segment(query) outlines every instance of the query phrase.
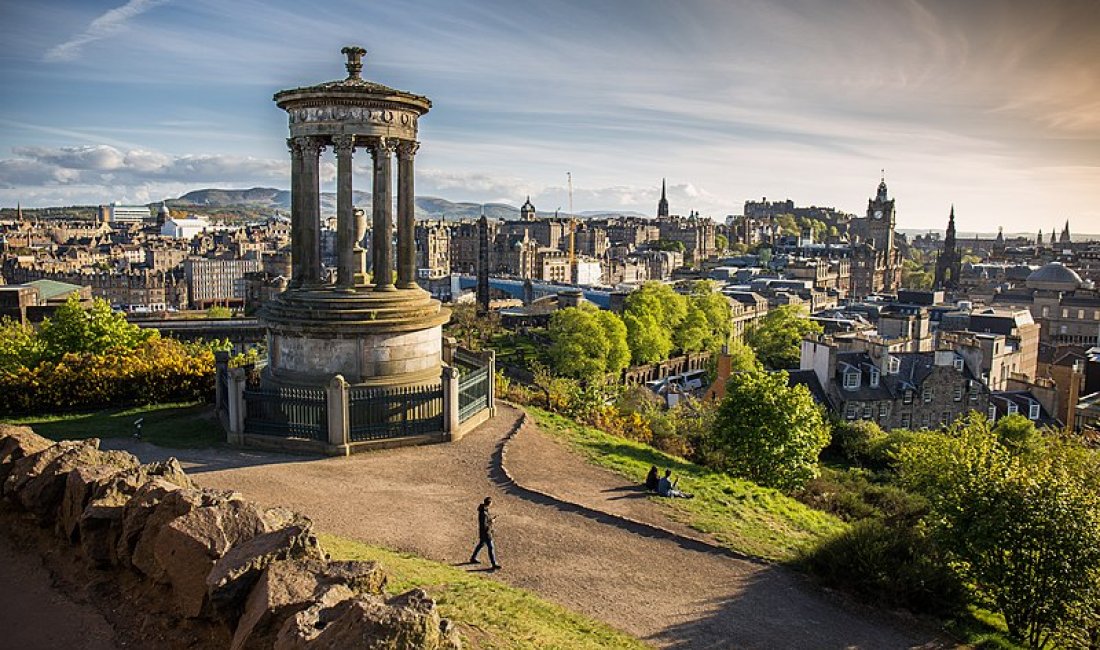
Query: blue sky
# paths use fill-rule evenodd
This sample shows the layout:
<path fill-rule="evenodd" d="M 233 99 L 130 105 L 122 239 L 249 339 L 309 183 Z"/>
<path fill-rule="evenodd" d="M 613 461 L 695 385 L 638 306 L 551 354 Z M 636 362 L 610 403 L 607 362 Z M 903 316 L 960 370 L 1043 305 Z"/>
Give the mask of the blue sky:
<path fill-rule="evenodd" d="M 1036 231 L 1071 221 L 1074 231 L 1100 230 L 1100 2 L 839 0 L 835 1 L 713 0 L 462 1 L 458 0 L 267 2 L 251 0 L 147 0 L 2 2 L 0 6 L 0 206 L 152 201 L 202 187 L 287 186 L 286 120 L 270 99 L 276 90 L 343 77 L 341 46 L 361 43 L 367 50 L 364 77 L 431 97 L 435 107 L 422 121 L 417 193 L 459 200 L 521 202 L 528 193 L 541 211 L 567 206 L 565 172 L 572 171 L 576 210 L 621 209 L 654 212 L 661 177 L 668 177 L 673 212 L 696 210 L 717 218 L 740 212 L 745 199 L 780 198 L 862 212 L 883 168 L 898 205 L 900 228 L 942 228 L 954 203 L 962 230 Z"/>

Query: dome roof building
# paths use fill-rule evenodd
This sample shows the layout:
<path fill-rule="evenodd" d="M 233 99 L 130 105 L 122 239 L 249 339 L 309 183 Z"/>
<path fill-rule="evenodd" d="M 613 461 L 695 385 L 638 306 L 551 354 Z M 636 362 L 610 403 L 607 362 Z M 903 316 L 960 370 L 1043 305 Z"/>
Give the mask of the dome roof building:
<path fill-rule="evenodd" d="M 1043 266 L 1029 275 L 1026 280 L 1027 288 L 1032 289 L 1065 292 L 1075 291 L 1082 286 L 1083 282 L 1080 276 L 1073 270 L 1059 262 L 1055 261 Z"/>

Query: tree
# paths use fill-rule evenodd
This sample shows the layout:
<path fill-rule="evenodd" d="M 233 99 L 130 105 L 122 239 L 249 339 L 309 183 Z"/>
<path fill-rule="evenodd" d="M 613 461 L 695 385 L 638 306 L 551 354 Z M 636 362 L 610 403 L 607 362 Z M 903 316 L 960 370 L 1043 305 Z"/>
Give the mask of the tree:
<path fill-rule="evenodd" d="M 52 317 L 44 320 L 36 335 L 41 345 L 41 357 L 45 360 L 56 360 L 68 353 L 84 353 L 101 354 L 111 351 L 127 351 L 135 349 L 143 342 L 158 336 L 158 331 L 150 329 L 143 329 L 126 321 L 124 315 L 112 311 L 109 304 L 101 299 L 94 299 L 90 308 L 85 309 L 77 295 L 73 293 L 65 303 L 56 309 Z"/>
<path fill-rule="evenodd" d="M 232 311 L 230 308 L 223 306 L 211 306 L 206 311 L 206 318 L 213 319 L 224 319 L 232 317 Z"/>
<path fill-rule="evenodd" d="M 14 321 L 5 316 L 0 322 L 0 371 L 6 371 L 13 372 L 20 368 L 31 368 L 36 367 L 41 356 L 41 344 L 32 327 Z"/>
<path fill-rule="evenodd" d="M 675 331 L 673 337 L 675 347 L 686 353 L 698 352 L 710 347 L 711 330 L 705 314 L 695 303 L 690 303 L 685 317 Z"/>
<path fill-rule="evenodd" d="M 798 305 L 783 305 L 769 311 L 756 326 L 747 332 L 745 338 L 765 367 L 774 369 L 796 368 L 799 363 L 802 338 L 810 334 L 820 334 L 823 330 L 821 325 L 804 317 Z"/>
<path fill-rule="evenodd" d="M 731 358 L 731 373 L 750 372 L 755 372 L 762 371 L 763 367 L 750 347 L 738 340 L 734 340 L 729 344 L 727 353 Z"/>
<path fill-rule="evenodd" d="M 647 313 L 637 315 L 627 311 L 622 318 L 628 335 L 628 341 L 632 363 L 640 364 L 652 363 L 667 360 L 673 347 L 671 333 L 660 324 L 655 316 Z"/>
<path fill-rule="evenodd" d="M 616 313 L 605 310 L 597 310 L 595 313 L 608 343 L 608 351 L 606 359 L 606 373 L 617 375 L 630 365 L 631 353 L 628 341 L 628 331 L 623 321 Z"/>
<path fill-rule="evenodd" d="M 610 347 L 594 308 L 572 307 L 554 312 L 547 330 L 551 339 L 550 355 L 556 374 L 580 379 L 603 376 L 607 370 L 607 360 Z"/>
<path fill-rule="evenodd" d="M 492 312 L 485 317 L 477 315 L 477 306 L 473 303 L 456 304 L 452 309 L 451 319 L 447 326 L 446 332 L 454 337 L 464 347 L 471 350 L 477 351 L 487 346 L 494 336 L 503 331 L 500 325 L 499 312 Z"/>
<path fill-rule="evenodd" d="M 644 284 L 626 298 L 623 317 L 628 333 L 632 360 L 636 363 L 648 363 L 667 360 L 673 348 L 673 334 L 687 315 L 687 298 L 678 294 L 668 285 L 654 281 Z"/>
<path fill-rule="evenodd" d="M 708 337 L 702 348 L 714 352 L 719 351 L 723 345 L 728 343 L 732 329 L 731 314 L 729 299 L 718 291 L 716 283 L 709 281 L 698 281 L 693 284 L 691 293 L 688 297 L 689 303 L 699 309 L 706 318 L 708 330 Z"/>
<path fill-rule="evenodd" d="M 724 471 L 759 484 L 780 489 L 793 489 L 801 487 L 818 473 L 818 455 L 830 440 L 828 426 L 806 387 L 802 385 L 788 386 L 788 374 L 782 371 L 775 373 L 758 371 L 732 374 L 727 385 L 726 395 L 719 408 L 714 429 L 708 441 L 712 456 Z"/>
<path fill-rule="evenodd" d="M 719 252 L 723 252 L 727 250 L 729 246 L 729 240 L 726 236 L 718 233 L 715 237 L 715 246 Z"/>
<path fill-rule="evenodd" d="M 1100 478 L 1094 453 L 1064 442 L 1047 441 L 1022 449 L 1005 444 L 983 415 L 975 412 L 959 421 L 945 433 L 924 432 L 902 447 L 897 457 L 901 483 L 930 501 L 929 526 L 964 578 L 1004 616 L 1010 635 L 1034 648 L 1046 647 L 1057 635 L 1065 645 L 1087 645 L 1086 635 L 1096 630 L 1100 593 L 1100 496 L 1096 490 Z"/>

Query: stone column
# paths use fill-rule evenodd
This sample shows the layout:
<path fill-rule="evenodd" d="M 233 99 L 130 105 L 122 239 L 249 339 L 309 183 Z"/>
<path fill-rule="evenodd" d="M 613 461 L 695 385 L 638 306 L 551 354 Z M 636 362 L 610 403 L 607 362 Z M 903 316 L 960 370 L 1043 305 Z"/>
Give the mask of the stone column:
<path fill-rule="evenodd" d="M 352 161 L 355 144 L 355 135 L 338 135 L 333 137 L 333 142 L 337 160 L 337 285 L 340 289 L 351 290 L 355 283 L 355 271 L 356 224 L 353 212 L 353 184 Z"/>
<path fill-rule="evenodd" d="M 366 275 L 368 270 L 366 263 L 366 250 L 363 245 L 367 230 L 365 211 L 359 208 L 354 209 L 355 231 L 355 241 L 353 249 L 355 269 L 355 284 L 367 284 Z"/>
<path fill-rule="evenodd" d="M 444 430 L 450 437 L 450 441 L 456 441 L 461 437 L 459 415 L 459 374 L 458 369 L 452 366 L 443 366 L 441 370 L 441 381 L 443 397 L 443 422 Z"/>
<path fill-rule="evenodd" d="M 373 166 L 373 178 L 372 251 L 373 262 L 372 273 L 375 291 L 395 291 L 392 275 L 393 264 L 392 259 L 392 152 L 397 140 L 380 138 L 372 144 Z"/>
<path fill-rule="evenodd" d="M 306 136 L 298 138 L 302 158 L 299 187 L 301 195 L 299 206 L 302 216 L 301 232 L 302 276 L 299 286 L 321 284 L 320 218 L 320 184 L 318 163 L 320 153 L 325 147 L 324 141 L 319 137 Z"/>
<path fill-rule="evenodd" d="M 397 263 L 397 288 L 402 289 L 414 289 L 418 287 L 416 280 L 416 254 L 415 231 L 416 225 L 414 191 L 414 156 L 419 146 L 417 141 L 402 141 L 397 149 L 398 159 L 398 167 L 397 236 L 398 240 Z"/>
<path fill-rule="evenodd" d="M 342 375 L 337 374 L 333 376 L 326 386 L 326 400 L 328 427 L 327 436 L 328 450 L 330 454 L 339 455 L 347 455 L 349 451 L 349 435 L 350 425 L 348 391 L 348 383 Z"/>
<path fill-rule="evenodd" d="M 297 138 L 288 138 L 286 142 L 291 155 L 291 273 L 290 288 L 300 287 L 303 275 L 302 232 L 303 217 L 301 209 L 301 200 L 302 196 L 301 185 L 302 154 Z"/>

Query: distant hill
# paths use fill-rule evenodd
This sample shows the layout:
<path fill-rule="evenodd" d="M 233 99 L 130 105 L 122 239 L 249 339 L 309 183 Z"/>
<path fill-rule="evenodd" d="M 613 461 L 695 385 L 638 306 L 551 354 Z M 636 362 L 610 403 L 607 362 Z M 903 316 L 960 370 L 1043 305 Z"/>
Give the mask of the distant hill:
<path fill-rule="evenodd" d="M 290 191 L 257 187 L 243 190 L 221 189 L 205 189 L 190 191 L 176 199 L 167 201 L 168 207 L 179 208 L 191 207 L 211 209 L 290 210 Z M 479 218 L 483 211 L 490 219 L 505 220 L 519 218 L 519 208 L 508 204 L 494 203 L 453 202 L 442 198 L 418 195 L 415 200 L 418 219 L 444 219 L 451 221 Z M 581 219 L 617 216 L 645 216 L 635 212 L 597 211 L 585 211 L 576 216 Z M 370 192 L 353 191 L 353 202 L 356 206 L 369 210 L 372 204 Z M 335 212 L 336 198 L 334 193 L 324 192 L 321 197 L 322 213 L 331 214 Z M 539 216 L 551 216 L 547 212 Z"/>

